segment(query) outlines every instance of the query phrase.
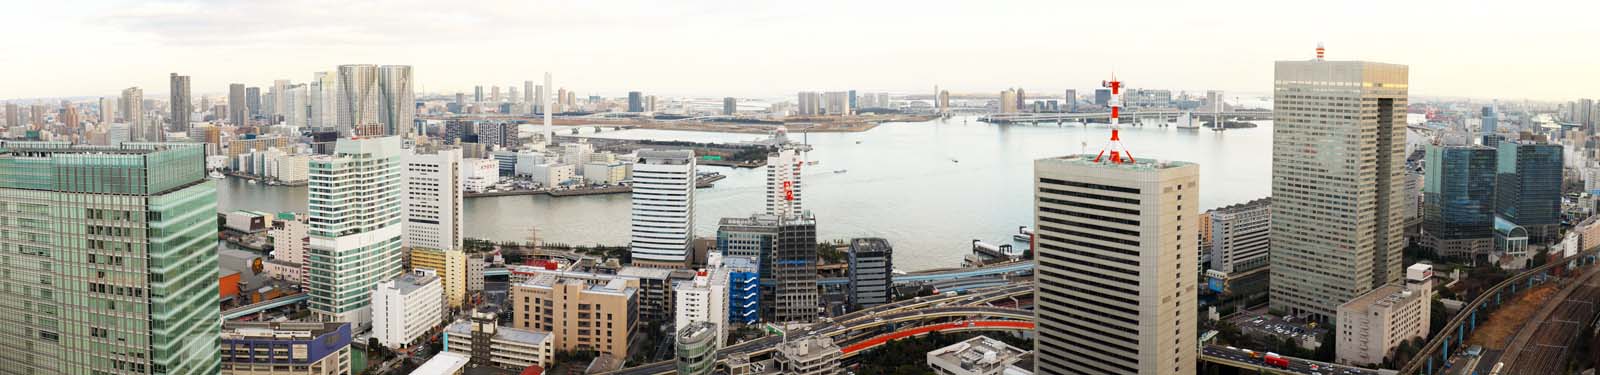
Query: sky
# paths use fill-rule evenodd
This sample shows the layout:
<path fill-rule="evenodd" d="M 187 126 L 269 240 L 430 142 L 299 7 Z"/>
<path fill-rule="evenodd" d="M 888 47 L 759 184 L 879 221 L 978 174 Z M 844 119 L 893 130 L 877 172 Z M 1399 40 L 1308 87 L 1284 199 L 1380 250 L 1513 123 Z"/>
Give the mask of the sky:
<path fill-rule="evenodd" d="M 1131 87 L 1270 93 L 1273 61 L 1310 59 L 1318 42 L 1326 44 L 1330 60 L 1368 60 L 1410 65 L 1411 95 L 1564 101 L 1592 94 L 1600 86 L 1599 1 L 1274 1 L 1056 0 L 1026 1 L 833 1 L 661 1 L 215 0 L 161 1 L 76 0 L 13 2 L 0 8 L 0 99 L 113 95 L 126 86 L 143 87 L 147 98 L 166 94 L 169 72 L 190 75 L 193 94 L 221 94 L 231 82 L 267 87 L 274 79 L 308 82 L 314 72 L 356 63 L 412 65 L 421 92 L 471 92 L 473 85 L 518 85 L 552 71 L 558 85 L 585 95 L 620 96 L 631 90 L 667 96 L 785 97 L 802 90 L 846 90 L 930 93 L 935 84 L 954 93 L 993 93 L 1008 87 L 1058 95 L 1065 88 L 1091 89 L 1114 73 Z"/>

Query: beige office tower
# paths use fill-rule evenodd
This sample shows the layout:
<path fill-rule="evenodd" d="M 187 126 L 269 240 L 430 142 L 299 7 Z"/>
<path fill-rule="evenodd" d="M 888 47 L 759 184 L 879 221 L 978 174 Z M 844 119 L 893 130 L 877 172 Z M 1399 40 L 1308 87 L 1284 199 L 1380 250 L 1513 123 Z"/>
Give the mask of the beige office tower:
<path fill-rule="evenodd" d="M 1035 374 L 1100 374 L 1187 375 L 1196 373 L 1197 297 L 1196 215 L 1199 203 L 1198 164 L 1141 159 L 1117 162 L 1108 157 L 1097 161 L 1096 155 L 1075 155 L 1035 161 L 1035 226 L 1037 230 L 1036 313 L 1037 329 Z"/>
<path fill-rule="evenodd" d="M 1407 200 L 1404 178 L 1408 68 L 1404 65 L 1354 61 L 1277 61 L 1275 70 L 1274 119 L 1271 239 L 1270 305 L 1273 309 L 1323 322 L 1334 320 L 1339 306 L 1379 286 L 1400 281 L 1402 266 L 1404 205 Z"/>

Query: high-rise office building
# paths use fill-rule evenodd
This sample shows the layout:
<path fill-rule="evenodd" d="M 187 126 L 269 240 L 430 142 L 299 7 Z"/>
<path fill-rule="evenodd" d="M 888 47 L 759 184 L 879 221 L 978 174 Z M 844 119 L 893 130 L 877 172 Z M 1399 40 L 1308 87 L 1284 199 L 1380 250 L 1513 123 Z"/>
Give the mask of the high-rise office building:
<path fill-rule="evenodd" d="M 1077 93 L 1075 89 L 1067 89 L 1064 94 L 1064 109 L 1068 112 L 1075 112 L 1077 109 L 1078 98 Z"/>
<path fill-rule="evenodd" d="M 463 181 L 462 176 L 462 150 L 458 148 L 430 149 L 419 147 L 405 157 L 402 171 L 405 215 L 404 242 L 406 247 L 448 250 L 461 249 L 463 239 L 462 228 Z"/>
<path fill-rule="evenodd" d="M 1093 93 L 1094 95 L 1093 99 L 1095 105 L 1104 106 L 1108 105 L 1111 97 L 1111 93 L 1109 89 L 1095 89 Z"/>
<path fill-rule="evenodd" d="M 272 98 L 270 109 L 271 111 L 270 116 L 286 116 L 288 110 L 285 99 L 286 93 L 291 83 L 287 80 L 274 80 L 269 93 Z"/>
<path fill-rule="evenodd" d="M 405 65 L 383 65 L 379 71 L 380 76 L 379 93 L 380 98 L 379 113 L 379 120 L 384 129 L 385 135 L 404 135 L 410 132 L 414 127 L 416 108 L 411 66 Z"/>
<path fill-rule="evenodd" d="M 801 168 L 804 162 L 801 158 L 797 150 L 791 147 L 780 147 L 778 151 L 769 154 L 767 159 L 766 174 L 766 214 L 782 217 L 787 217 L 803 211 L 802 178 Z"/>
<path fill-rule="evenodd" d="M 306 84 L 295 84 L 287 87 L 281 99 L 285 111 L 282 115 L 286 125 L 296 128 L 304 128 L 309 126 L 309 102 L 310 94 Z"/>
<path fill-rule="evenodd" d="M 772 263 L 779 233 L 779 221 L 777 216 L 769 215 L 753 215 L 749 217 L 734 217 L 722 218 L 719 222 L 716 240 L 717 252 L 728 258 L 740 258 L 755 259 L 759 289 L 757 310 L 761 320 L 773 320 L 773 295 L 776 284 Z"/>
<path fill-rule="evenodd" d="M 722 256 L 718 254 L 708 254 L 707 266 L 697 271 L 692 279 L 674 282 L 671 291 L 674 311 L 672 315 L 676 327 L 685 327 L 695 322 L 707 322 L 716 326 L 715 335 L 720 343 L 725 337 L 723 326 L 727 325 L 729 310 L 729 270 L 722 267 Z"/>
<path fill-rule="evenodd" d="M 22 125 L 22 120 L 21 111 L 18 105 L 14 103 L 5 103 L 6 117 L 6 121 L 5 125 L 8 127 L 14 127 Z M 106 110 L 103 106 L 102 111 Z"/>
<path fill-rule="evenodd" d="M 527 109 L 526 113 L 534 113 L 538 104 L 536 101 L 536 88 L 534 82 L 530 80 L 524 80 L 523 85 L 522 96 L 521 101 L 527 105 Z"/>
<path fill-rule="evenodd" d="M 813 116 L 822 114 L 822 94 L 815 92 L 801 92 L 797 94 L 797 101 L 796 110 L 799 115 L 806 116 Z"/>
<path fill-rule="evenodd" d="M 818 290 L 816 220 L 808 211 L 794 216 L 780 218 L 778 232 L 772 256 L 772 268 L 775 285 L 773 289 L 773 319 L 779 322 L 807 322 L 815 319 L 820 315 L 818 310 L 819 298 Z"/>
<path fill-rule="evenodd" d="M 489 101 L 492 103 L 498 103 L 502 101 L 500 94 L 500 87 L 491 85 L 490 88 L 490 92 Z"/>
<path fill-rule="evenodd" d="M 341 136 L 354 135 L 377 135 L 375 134 L 359 134 L 356 130 L 367 128 L 380 123 L 379 112 L 380 101 L 378 67 L 374 65 L 364 64 L 342 65 L 338 67 L 338 85 L 337 114 L 338 128 Z"/>
<path fill-rule="evenodd" d="M 628 112 L 644 112 L 643 97 L 642 93 L 638 91 L 630 91 L 628 94 Z"/>
<path fill-rule="evenodd" d="M 205 176 L 204 149 L 194 144 L 148 144 L 94 147 L 38 142 L 0 142 L 0 181 L 0 221 L 10 223 L 4 269 L 0 277 L 0 325 L 0 372 L 22 374 L 158 373 L 171 374 L 215 374 L 220 371 L 217 267 L 216 236 L 216 187 Z"/>
<path fill-rule="evenodd" d="M 1448 146 L 1426 145 L 1424 158 L 1423 217 L 1421 231 L 1422 245 L 1440 256 L 1461 259 L 1482 255 L 1489 255 L 1493 248 L 1493 224 L 1497 167 L 1497 150 L 1482 146 Z"/>
<path fill-rule="evenodd" d="M 411 270 L 429 270 L 435 272 L 440 279 L 441 289 L 447 307 L 457 309 L 467 306 L 466 302 L 468 269 L 468 257 L 464 251 L 459 249 L 439 249 L 419 247 L 410 247 L 408 251 Z"/>
<path fill-rule="evenodd" d="M 893 266 L 893 250 L 888 241 L 881 238 L 856 238 L 851 240 L 848 252 L 849 278 L 848 291 L 850 304 L 856 309 L 872 307 L 890 302 Z"/>
<path fill-rule="evenodd" d="M 1560 229 L 1562 212 L 1563 150 L 1562 145 L 1506 140 L 1498 143 L 1497 158 L 1497 176 L 1494 188 L 1495 200 L 1495 214 L 1527 230 L 1530 244 L 1551 243 L 1560 240 Z"/>
<path fill-rule="evenodd" d="M 338 120 L 337 112 L 338 104 L 338 84 L 337 75 L 333 72 L 316 72 L 310 84 L 309 91 L 309 111 L 308 126 L 321 131 L 332 131 L 337 128 Z"/>
<path fill-rule="evenodd" d="M 1199 237 L 1203 240 L 1209 238 L 1202 246 L 1208 247 L 1211 269 L 1228 273 L 1232 276 L 1239 276 L 1251 271 L 1263 269 L 1268 265 L 1270 242 L 1271 197 L 1214 209 L 1203 216 Z"/>
<path fill-rule="evenodd" d="M 142 89 L 135 87 L 130 87 L 122 91 L 121 104 L 121 116 L 124 122 L 129 125 L 132 140 L 139 141 L 149 140 L 147 137 L 148 130 L 144 121 L 144 115 Z"/>
<path fill-rule="evenodd" d="M 402 236 L 401 141 L 399 137 L 338 139 L 333 155 L 318 155 L 310 161 L 309 196 L 308 208 L 310 219 L 309 241 L 311 258 L 307 277 L 310 291 L 309 307 L 319 321 L 351 322 L 361 327 L 371 323 L 369 291 L 377 284 L 400 274 Z"/>
<path fill-rule="evenodd" d="M 1026 103 L 1026 97 L 1025 90 L 1021 88 L 1015 88 L 1015 102 L 1013 108 L 1017 111 L 1025 111 L 1028 107 Z"/>
<path fill-rule="evenodd" d="M 99 107 L 98 111 L 99 117 L 99 124 L 106 125 L 116 122 L 116 97 L 101 97 L 99 101 Z"/>
<path fill-rule="evenodd" d="M 480 85 L 475 86 L 474 93 L 474 104 L 480 104 L 484 102 L 484 94 L 483 87 Z"/>
<path fill-rule="evenodd" d="M 725 97 L 723 100 L 723 111 L 722 111 L 724 115 L 735 115 L 738 111 L 737 103 L 737 99 L 733 97 Z"/>
<path fill-rule="evenodd" d="M 1197 291 L 1195 245 L 1196 227 L 1191 225 L 1199 204 L 1198 165 L 1182 162 L 1166 162 L 1147 159 L 1116 162 L 1087 154 L 1036 160 L 1035 169 L 1036 286 L 1036 374 L 1196 374 Z"/>
<path fill-rule="evenodd" d="M 1408 67 L 1404 65 L 1357 61 L 1327 61 L 1319 59 L 1304 61 L 1277 61 L 1275 69 L 1273 164 L 1271 246 L 1271 307 L 1292 315 L 1325 322 L 1335 319 L 1338 306 L 1374 288 L 1400 280 L 1402 263 L 1405 191 L 1404 173 Z"/>
<path fill-rule="evenodd" d="M 247 116 L 252 118 L 258 116 L 264 116 L 260 88 L 256 87 L 246 87 L 244 96 L 245 100 L 245 105 L 247 109 Z"/>
<path fill-rule="evenodd" d="M 192 122 L 191 117 L 193 110 L 191 103 L 190 77 L 177 75 L 176 73 L 171 73 L 170 80 L 170 99 L 169 103 L 171 125 L 168 130 L 176 132 L 187 132 Z"/>
<path fill-rule="evenodd" d="M 639 159 L 633 170 L 633 181 L 631 231 L 631 250 L 634 263 L 671 267 L 682 267 L 686 265 L 693 236 L 694 199 L 696 184 L 696 160 L 692 151 L 681 150 L 669 151 L 641 150 L 638 154 Z"/>
<path fill-rule="evenodd" d="M 229 84 L 228 109 L 229 112 L 227 118 L 229 122 L 237 126 L 243 126 L 248 124 L 249 114 L 249 108 L 246 102 L 246 90 L 244 84 Z"/>
<path fill-rule="evenodd" d="M 517 150 L 521 145 L 520 134 L 516 124 L 503 122 L 487 122 L 478 124 L 477 125 L 476 133 L 479 137 L 479 143 L 485 145 L 496 146 L 506 150 Z"/>
<path fill-rule="evenodd" d="M 30 119 L 34 127 L 38 129 L 42 129 L 48 124 L 46 115 L 45 115 L 47 107 L 41 104 L 36 104 L 30 107 Z"/>
<path fill-rule="evenodd" d="M 1482 133 L 1487 134 L 1495 134 L 1497 130 L 1498 117 L 1492 106 L 1484 106 L 1481 111 Z"/>

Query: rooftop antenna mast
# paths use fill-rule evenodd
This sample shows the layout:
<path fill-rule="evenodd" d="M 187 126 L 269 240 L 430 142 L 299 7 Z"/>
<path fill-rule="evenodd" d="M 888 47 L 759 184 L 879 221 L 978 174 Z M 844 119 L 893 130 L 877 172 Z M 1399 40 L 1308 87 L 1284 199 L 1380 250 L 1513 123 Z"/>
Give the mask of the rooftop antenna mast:
<path fill-rule="evenodd" d="M 1103 81 L 1102 86 L 1110 89 L 1111 93 L 1108 103 L 1110 107 L 1110 120 L 1111 136 L 1106 145 L 1095 158 L 1093 162 L 1101 162 L 1109 151 L 1109 161 L 1114 164 L 1129 163 L 1137 162 L 1121 142 L 1119 134 L 1119 119 L 1122 105 L 1121 94 L 1122 82 L 1118 81 L 1113 73 L 1111 81 Z"/>

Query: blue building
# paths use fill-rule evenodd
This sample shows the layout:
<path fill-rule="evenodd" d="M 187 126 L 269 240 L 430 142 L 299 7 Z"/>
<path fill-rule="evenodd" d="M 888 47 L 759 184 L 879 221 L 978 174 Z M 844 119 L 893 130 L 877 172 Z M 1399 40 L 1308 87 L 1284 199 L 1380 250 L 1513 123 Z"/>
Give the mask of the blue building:
<path fill-rule="evenodd" d="M 1545 244 L 1559 239 L 1562 209 L 1563 149 L 1561 145 L 1509 140 L 1498 143 L 1497 178 L 1495 186 L 1495 214 L 1526 230 L 1531 244 Z"/>
<path fill-rule="evenodd" d="M 1492 106 L 1486 106 L 1482 108 L 1481 118 L 1482 124 L 1482 132 L 1485 134 L 1495 134 L 1497 131 L 1497 123 L 1498 117 Z"/>
<path fill-rule="evenodd" d="M 1425 150 L 1424 169 L 1422 243 L 1440 256 L 1463 259 L 1475 256 L 1488 256 L 1493 246 L 1495 187 L 1497 176 L 1497 149 L 1483 146 L 1444 146 L 1428 145 Z"/>
<path fill-rule="evenodd" d="M 288 373 L 283 369 L 292 369 L 298 373 L 322 374 L 326 373 L 350 374 L 352 365 L 350 346 L 352 339 L 350 323 L 268 322 L 223 322 L 221 336 L 221 360 L 223 373 Z"/>
<path fill-rule="evenodd" d="M 761 309 L 760 302 L 761 298 L 760 277 L 757 259 L 748 257 L 724 257 L 721 266 L 729 271 L 729 283 L 728 294 L 729 298 L 728 315 L 730 323 L 754 324 L 759 321 Z"/>
<path fill-rule="evenodd" d="M 892 259 L 893 249 L 887 240 L 880 238 L 856 238 L 851 240 L 848 254 L 849 300 L 854 309 L 873 307 L 890 302 L 890 292 L 892 285 Z"/>

